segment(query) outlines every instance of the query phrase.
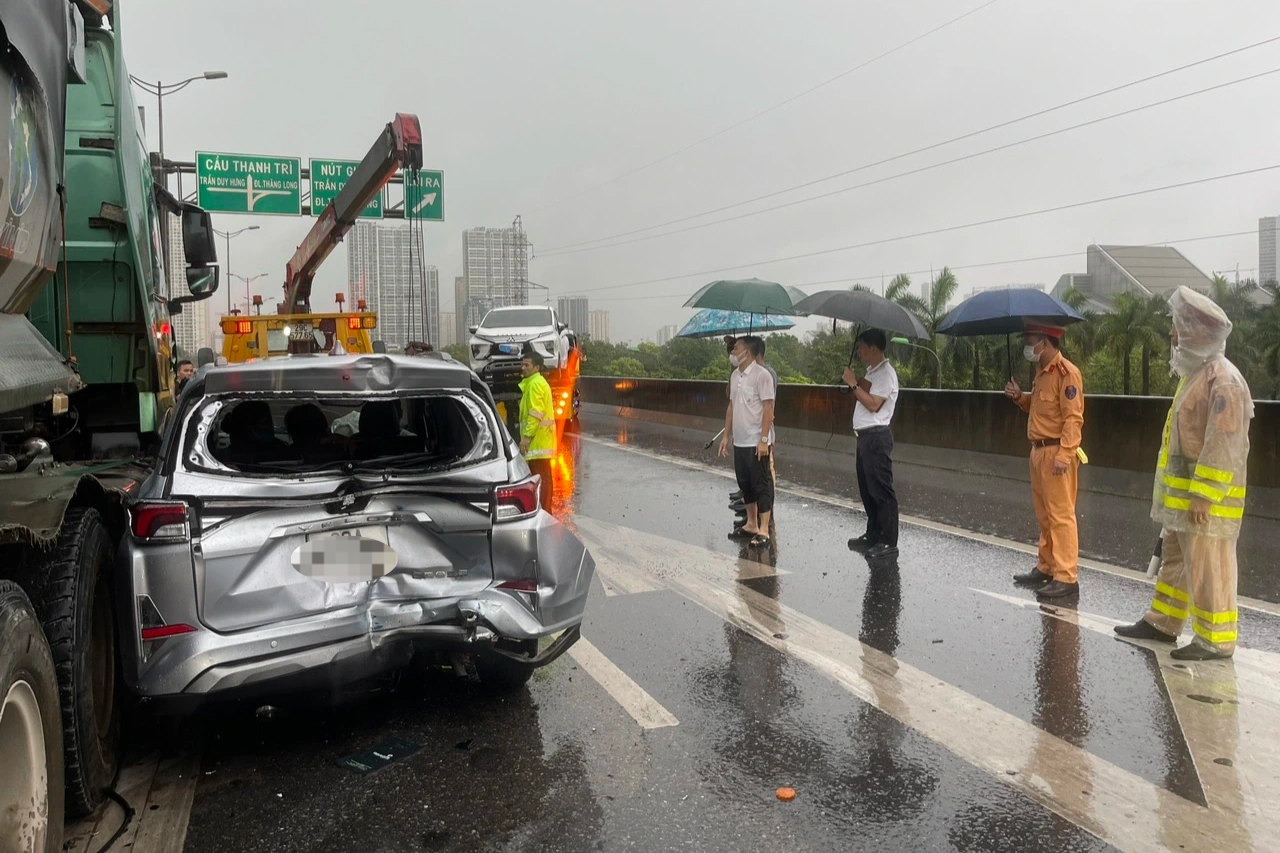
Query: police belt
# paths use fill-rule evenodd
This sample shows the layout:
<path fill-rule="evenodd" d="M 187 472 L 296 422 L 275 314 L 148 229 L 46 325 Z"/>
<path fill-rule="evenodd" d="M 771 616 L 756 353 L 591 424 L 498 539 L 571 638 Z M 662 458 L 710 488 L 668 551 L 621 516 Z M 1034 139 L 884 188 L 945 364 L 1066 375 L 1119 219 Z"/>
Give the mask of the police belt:
<path fill-rule="evenodd" d="M 1047 438 L 1045 439 L 1031 439 L 1030 442 L 1033 448 L 1041 448 L 1060 445 L 1060 438 Z"/>

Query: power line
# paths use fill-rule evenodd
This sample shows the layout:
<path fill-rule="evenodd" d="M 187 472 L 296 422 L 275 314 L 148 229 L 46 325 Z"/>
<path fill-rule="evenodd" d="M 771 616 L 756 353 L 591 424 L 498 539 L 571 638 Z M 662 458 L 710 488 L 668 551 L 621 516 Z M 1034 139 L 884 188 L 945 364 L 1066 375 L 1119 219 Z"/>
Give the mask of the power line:
<path fill-rule="evenodd" d="M 893 243 L 915 238 L 952 232 L 986 225 L 995 224 L 1114 201 L 1137 197 L 1240 177 L 1259 174 L 1280 169 L 1280 164 L 1268 166 L 1186 181 L 1083 201 L 1070 203 L 956 225 L 942 227 L 914 233 L 791 255 L 663 277 L 575 291 L 580 294 L 606 291 L 695 277 L 831 254 Z"/>
<path fill-rule="evenodd" d="M 1202 65 L 1280 41 L 1280 35 L 1211 56 L 1072 100 L 974 131 L 826 176 L 752 198 L 664 222 L 603 237 L 552 247 L 544 252 L 544 256 L 568 249 L 630 236 L 708 216 L 803 189 L 863 171 L 1020 123 L 1093 100 Z"/>
<path fill-rule="evenodd" d="M 660 157 L 602 182 L 533 210 L 532 213 L 538 213 L 575 199 L 664 162 L 766 115 L 891 55 L 900 51 L 994 4 L 1000 0 L 988 0 L 980 5 L 903 43 L 771 106 Z"/>
<path fill-rule="evenodd" d="M 972 153 L 847 187 L 765 208 L 665 232 L 608 244 L 548 253 L 543 257 L 554 257 L 617 247 L 662 238 L 777 211 L 885 183 L 1028 144 L 1075 130 L 1109 121 L 1246 82 L 1257 80 L 1280 72 L 1280 67 L 1270 70 L 1132 108 L 1113 114 Z"/>
<path fill-rule="evenodd" d="M 1061 253 L 947 266 L 948 270 L 957 271 L 1073 258 L 1088 254 L 1087 249 Z M 1257 235 L 1256 229 L 1239 231 L 1137 244 L 1138 247 L 1155 247 Z M 862 283 L 880 278 L 880 272 L 840 278 L 801 282 L 793 285 L 800 288 L 849 283 Z M 627 297 L 604 297 L 601 302 L 623 302 L 686 298 L 687 292 Z M 931 269 L 909 270 L 896 273 L 911 276 L 937 273 L 937 266 Z"/>

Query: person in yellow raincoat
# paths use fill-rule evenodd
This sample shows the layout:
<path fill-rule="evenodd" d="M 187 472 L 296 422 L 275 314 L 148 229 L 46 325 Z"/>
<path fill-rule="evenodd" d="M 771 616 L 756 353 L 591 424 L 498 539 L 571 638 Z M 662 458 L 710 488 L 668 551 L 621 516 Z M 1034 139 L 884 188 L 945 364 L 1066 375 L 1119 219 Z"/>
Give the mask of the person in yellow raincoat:
<path fill-rule="evenodd" d="M 541 476 L 541 500 L 544 509 L 550 509 L 553 481 L 552 460 L 556 457 L 557 435 L 553 397 L 549 384 L 541 372 L 543 366 L 542 359 L 535 353 L 526 351 L 521 362 L 522 380 L 519 385 L 521 392 L 519 411 L 520 450 L 533 473 Z"/>
<path fill-rule="evenodd" d="M 1144 619 L 1133 625 L 1114 628 L 1120 636 L 1174 643 L 1190 617 L 1194 634 L 1192 642 L 1170 654 L 1178 660 L 1207 660 L 1232 656 L 1238 638 L 1236 545 L 1244 512 L 1250 422 L 1254 412 L 1250 391 L 1238 369 L 1225 356 L 1225 344 L 1233 326 L 1221 308 L 1206 296 L 1182 286 L 1169 298 L 1173 321 L 1171 365 L 1181 379 L 1164 428 L 1155 477 L 1152 518 L 1162 524 L 1161 566 L 1152 603 Z"/>

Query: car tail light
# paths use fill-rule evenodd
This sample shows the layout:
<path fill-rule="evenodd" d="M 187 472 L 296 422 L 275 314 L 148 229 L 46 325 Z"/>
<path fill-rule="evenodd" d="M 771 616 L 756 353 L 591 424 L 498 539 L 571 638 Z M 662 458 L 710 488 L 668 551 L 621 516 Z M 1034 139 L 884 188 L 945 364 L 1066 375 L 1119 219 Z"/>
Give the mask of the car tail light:
<path fill-rule="evenodd" d="M 139 503 L 130 508 L 130 531 L 136 539 L 147 541 L 158 540 L 185 540 L 187 536 L 187 516 L 188 506 L 184 503 Z"/>
<path fill-rule="evenodd" d="M 144 641 L 153 641 L 196 632 L 196 628 L 186 624 L 176 624 L 153 627 L 146 627 L 141 629 L 141 639 Z"/>
<path fill-rule="evenodd" d="M 536 578 L 520 578 L 499 584 L 498 589 L 531 593 L 538 593 L 538 582 Z"/>
<path fill-rule="evenodd" d="M 539 495 L 538 480 L 533 479 L 510 486 L 499 487 L 496 491 L 497 521 L 510 521 L 529 517 L 537 513 L 539 506 Z"/>

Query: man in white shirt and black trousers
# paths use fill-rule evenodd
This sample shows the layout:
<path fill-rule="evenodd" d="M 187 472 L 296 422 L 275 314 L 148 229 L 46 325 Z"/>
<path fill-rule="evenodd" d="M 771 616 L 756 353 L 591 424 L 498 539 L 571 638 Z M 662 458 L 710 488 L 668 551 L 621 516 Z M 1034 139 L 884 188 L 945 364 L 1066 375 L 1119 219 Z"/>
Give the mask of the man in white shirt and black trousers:
<path fill-rule="evenodd" d="M 719 449 L 720 456 L 728 457 L 729 441 L 733 442 L 733 455 L 736 478 L 743 495 L 747 517 L 746 522 L 730 534 L 730 538 L 750 538 L 751 547 L 766 547 L 770 541 L 769 529 L 774 499 L 773 480 L 771 474 L 771 452 L 774 439 L 773 425 L 776 388 L 773 378 L 756 360 L 763 352 L 763 342 L 759 337 L 747 336 L 736 340 L 732 355 L 737 368 L 730 378 L 730 401 L 726 411 L 725 431 Z"/>
<path fill-rule="evenodd" d="M 866 533 L 848 542 L 851 549 L 864 551 L 869 559 L 897 556 L 899 526 L 898 505 L 893 483 L 892 462 L 893 438 L 890 426 L 899 393 L 899 383 L 895 369 L 885 356 L 886 336 L 881 330 L 870 329 L 861 333 L 855 342 L 857 358 L 868 367 L 863 378 L 859 379 L 851 368 L 845 368 L 843 379 L 851 388 L 856 400 L 852 424 L 856 439 L 856 468 L 859 490 L 867 517 Z"/>

